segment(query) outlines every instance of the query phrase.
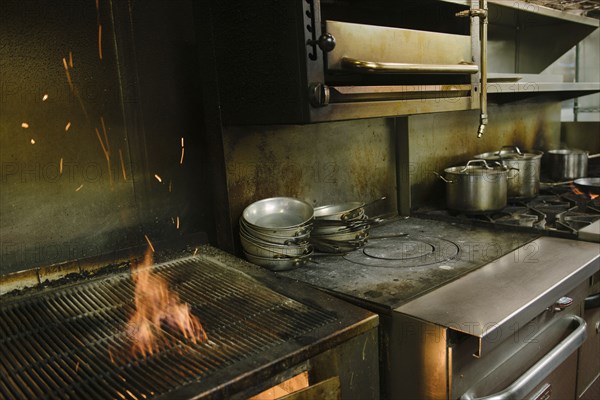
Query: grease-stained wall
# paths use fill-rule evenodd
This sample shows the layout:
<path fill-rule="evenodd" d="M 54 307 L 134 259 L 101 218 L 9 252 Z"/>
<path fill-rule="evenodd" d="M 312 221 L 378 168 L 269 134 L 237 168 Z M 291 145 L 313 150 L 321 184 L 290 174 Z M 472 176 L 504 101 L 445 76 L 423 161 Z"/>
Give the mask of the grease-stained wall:
<path fill-rule="evenodd" d="M 548 100 L 531 101 L 501 104 L 491 104 L 488 110 L 489 122 L 486 132 L 481 139 L 476 137 L 479 115 L 477 111 L 470 111 L 412 116 L 408 117 L 408 160 L 404 160 L 407 166 L 411 184 L 411 209 L 431 204 L 444 206 L 444 184 L 433 172 L 443 173 L 444 169 L 451 166 L 463 165 L 477 154 L 498 150 L 503 146 L 517 146 L 522 150 L 544 150 L 560 147 L 560 102 Z"/>
<path fill-rule="evenodd" d="M 231 216 L 235 225 L 245 207 L 255 201 L 268 197 L 287 196 L 303 199 L 314 206 L 351 201 L 370 201 L 386 195 L 386 200 L 379 203 L 370 211 L 377 213 L 396 208 L 396 188 L 394 119 L 379 118 L 362 120 L 304 125 L 281 125 L 238 127 L 226 127 L 224 131 L 224 146 Z"/>
<path fill-rule="evenodd" d="M 476 136 L 479 115 L 477 110 L 472 111 L 426 114 L 397 118 L 384 118 L 302 125 L 226 127 L 224 131 L 224 152 L 227 169 L 227 183 L 233 232 L 244 208 L 253 202 L 267 197 L 288 196 L 303 199 L 314 206 L 347 201 L 368 201 L 383 196 L 389 196 L 374 212 L 396 211 L 400 208 L 398 199 L 405 194 L 410 196 L 412 209 L 425 205 L 444 206 L 444 185 L 432 172 L 442 172 L 444 168 L 466 162 L 475 154 L 499 149 L 502 145 L 515 145 L 524 150 L 552 148 L 559 145 L 560 131 L 560 102 L 547 100 L 494 105 L 489 106 L 489 125 L 486 133 L 480 140 Z M 398 175 L 407 170 L 410 184 L 397 187 Z"/>

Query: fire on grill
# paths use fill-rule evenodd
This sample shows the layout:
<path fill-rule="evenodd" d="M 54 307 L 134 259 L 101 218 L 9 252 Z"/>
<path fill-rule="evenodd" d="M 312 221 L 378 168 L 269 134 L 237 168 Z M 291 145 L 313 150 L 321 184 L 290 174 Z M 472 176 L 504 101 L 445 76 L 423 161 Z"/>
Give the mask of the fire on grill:
<path fill-rule="evenodd" d="M 369 363 L 371 370 L 377 371 L 376 316 L 313 290 L 310 295 L 302 285 L 268 276 L 261 270 L 209 246 L 204 246 L 197 254 L 153 265 L 151 251 L 147 252 L 143 262 L 129 271 L 108 274 L 70 284 L 5 295 L 0 303 L 0 338 L 1 398 L 25 398 L 145 399 L 158 397 L 210 399 L 229 398 L 235 394 L 241 398 L 248 398 L 295 376 L 307 377 L 306 372 L 326 378 L 336 369 L 315 367 L 342 353 L 342 346 L 369 350 L 369 357 L 349 362 Z M 354 380 L 354 390 L 359 390 L 358 378 L 338 372 L 333 373 L 340 376 L 335 382 Z M 297 383 L 284 385 L 283 389 L 297 387 Z"/>
<path fill-rule="evenodd" d="M 163 339 L 165 331 L 161 330 L 161 325 L 164 323 L 194 343 L 199 343 L 209 340 L 198 318 L 191 314 L 189 304 L 181 303 L 177 293 L 170 292 L 168 284 L 162 277 L 153 273 L 151 267 L 153 263 L 151 247 L 147 249 L 142 265 L 136 265 L 132 272 L 133 282 L 135 283 L 134 298 L 136 310 L 128 323 L 128 331 L 133 341 L 132 354 L 140 353 L 145 356 L 157 350 L 158 340 Z"/>

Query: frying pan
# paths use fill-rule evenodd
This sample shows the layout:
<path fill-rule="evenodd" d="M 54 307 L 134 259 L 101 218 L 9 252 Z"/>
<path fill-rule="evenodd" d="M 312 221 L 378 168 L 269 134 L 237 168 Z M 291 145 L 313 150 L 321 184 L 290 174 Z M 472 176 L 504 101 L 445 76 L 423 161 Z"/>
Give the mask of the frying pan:
<path fill-rule="evenodd" d="M 590 177 L 588 178 L 583 178 L 575 179 L 574 182 L 575 186 L 582 191 L 589 194 L 596 194 L 596 195 L 600 194 L 600 177 Z"/>

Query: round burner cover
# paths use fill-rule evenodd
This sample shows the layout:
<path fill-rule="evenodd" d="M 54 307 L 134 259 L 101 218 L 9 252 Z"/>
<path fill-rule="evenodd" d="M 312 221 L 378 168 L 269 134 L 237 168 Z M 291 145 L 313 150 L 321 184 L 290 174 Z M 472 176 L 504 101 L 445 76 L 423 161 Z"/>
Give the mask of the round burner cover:
<path fill-rule="evenodd" d="M 416 267 L 435 264 L 447 261 L 456 257 L 459 252 L 459 247 L 454 243 L 446 239 L 431 237 L 420 237 L 389 238 L 375 239 L 369 240 L 365 247 L 359 250 L 349 253 L 344 256 L 345 259 L 354 263 L 368 266 L 379 267 Z"/>
<path fill-rule="evenodd" d="M 383 240 L 375 240 L 363 249 L 364 254 L 370 257 L 389 260 L 402 260 L 413 259 L 427 256 L 435 251 L 434 245 L 418 240 L 403 240 L 400 242 L 381 239 Z"/>

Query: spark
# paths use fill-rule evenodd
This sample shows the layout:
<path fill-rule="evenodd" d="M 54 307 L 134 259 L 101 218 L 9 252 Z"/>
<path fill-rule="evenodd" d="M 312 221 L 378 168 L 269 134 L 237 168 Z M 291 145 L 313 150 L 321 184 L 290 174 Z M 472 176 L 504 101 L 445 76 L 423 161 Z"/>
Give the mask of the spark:
<path fill-rule="evenodd" d="M 170 179 L 169 184 L 168 190 L 170 194 L 171 191 L 172 193 L 172 182 Z"/>
<path fill-rule="evenodd" d="M 73 58 L 72 53 L 73 52 L 69 51 L 69 64 L 70 68 L 73 68 Z"/>
<path fill-rule="evenodd" d="M 155 252 L 155 250 L 148 236 L 146 235 L 144 235 L 145 238 L 149 246 L 153 253 Z"/>
<path fill-rule="evenodd" d="M 35 139 L 32 138 L 30 141 L 30 142 L 33 146 L 36 142 Z"/>
<path fill-rule="evenodd" d="M 111 152 L 110 149 L 110 145 L 108 139 L 107 132 L 104 120 L 102 116 L 100 116 L 100 119 L 105 141 L 107 153 L 109 156 Z"/>
<path fill-rule="evenodd" d="M 67 80 L 72 92 L 73 91 L 74 93 L 74 89 L 72 81 L 70 75 L 66 59 L 63 56 L 63 63 L 67 79 Z"/>
<path fill-rule="evenodd" d="M 180 165 L 182 165 L 184 157 L 184 137 L 181 137 L 181 152 L 180 161 Z"/>
<path fill-rule="evenodd" d="M 84 184 L 81 184 L 75 191 L 77 192 L 81 190 L 83 188 Z"/>
<path fill-rule="evenodd" d="M 180 227 L 180 219 L 178 215 L 176 218 L 176 229 L 179 229 Z"/>
<path fill-rule="evenodd" d="M 98 24 L 98 43 L 99 59 L 102 60 L 102 25 L 100 24 Z"/>
<path fill-rule="evenodd" d="M 124 181 L 127 181 L 127 177 L 124 162 L 123 155 L 121 150 L 119 147 L 119 154 L 122 170 L 123 177 Z"/>
<path fill-rule="evenodd" d="M 75 372 L 78 372 L 80 363 L 80 360 L 78 360 L 75 367 Z"/>
<path fill-rule="evenodd" d="M 68 131 L 71 126 L 71 122 L 70 121 L 68 122 L 67 123 L 65 127 L 65 131 Z"/>
<path fill-rule="evenodd" d="M 62 175 L 63 171 L 63 159 L 61 156 L 59 164 L 59 174 Z"/>
<path fill-rule="evenodd" d="M 197 254 L 198 250 L 198 248 L 195 248 L 194 253 L 193 251 L 193 256 L 195 256 Z"/>
<path fill-rule="evenodd" d="M 21 125 L 21 127 L 25 129 L 29 128 L 29 124 L 27 122 L 23 122 Z"/>
<path fill-rule="evenodd" d="M 154 176 L 159 183 L 162 183 L 162 178 L 157 174 L 154 175 Z"/>
<path fill-rule="evenodd" d="M 44 94 L 43 99 L 42 97 L 42 101 L 46 101 L 48 98 L 49 97 L 48 94 Z"/>
<path fill-rule="evenodd" d="M 95 132 L 100 143 L 104 154 L 106 159 L 108 160 L 109 159 L 109 155 L 107 150 L 103 142 L 99 132 L 98 128 L 95 128 Z"/>

